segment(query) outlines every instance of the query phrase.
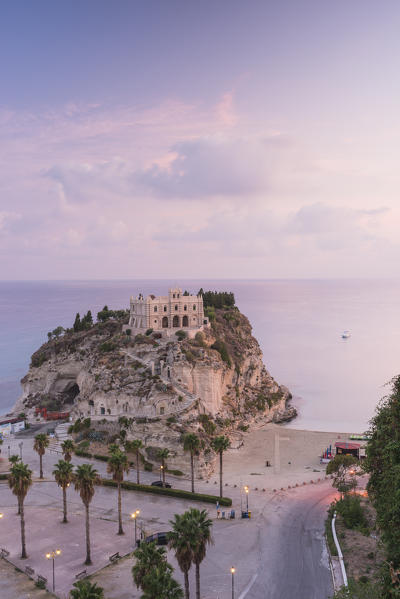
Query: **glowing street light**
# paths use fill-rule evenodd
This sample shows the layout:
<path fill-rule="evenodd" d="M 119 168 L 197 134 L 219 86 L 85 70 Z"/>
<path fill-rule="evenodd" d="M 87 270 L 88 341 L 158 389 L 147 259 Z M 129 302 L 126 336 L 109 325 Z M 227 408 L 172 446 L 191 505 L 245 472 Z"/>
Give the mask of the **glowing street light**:
<path fill-rule="evenodd" d="M 0 512 L 0 518 L 1 520 L 4 516 L 4 514 Z"/>
<path fill-rule="evenodd" d="M 247 508 L 249 507 L 248 504 L 249 492 L 249 488 L 248 486 L 244 486 L 244 488 L 246 495 L 246 510 L 248 514 L 249 509 Z"/>
<path fill-rule="evenodd" d="M 230 572 L 231 572 L 232 588 L 232 599 L 234 599 L 234 581 L 235 567 L 231 567 Z"/>
<path fill-rule="evenodd" d="M 137 543 L 137 518 L 140 513 L 140 510 L 137 510 L 131 514 L 131 519 L 134 520 L 135 526 L 135 542 L 134 546 L 136 547 Z"/>
<path fill-rule="evenodd" d="M 61 555 L 61 550 L 57 549 L 47 553 L 46 556 L 47 559 L 52 559 L 52 566 L 53 584 L 53 594 L 55 591 L 55 558 Z"/>

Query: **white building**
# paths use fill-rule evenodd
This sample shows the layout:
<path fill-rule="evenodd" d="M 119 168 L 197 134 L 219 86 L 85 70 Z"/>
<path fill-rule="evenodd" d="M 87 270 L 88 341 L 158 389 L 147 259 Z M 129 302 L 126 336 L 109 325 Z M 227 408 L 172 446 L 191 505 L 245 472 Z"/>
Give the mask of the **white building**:
<path fill-rule="evenodd" d="M 168 296 L 159 296 L 149 295 L 145 299 L 141 293 L 137 298 L 131 297 L 130 302 L 130 318 L 128 327 L 124 328 L 131 328 L 133 333 L 144 332 L 149 329 L 159 331 L 168 336 L 181 329 L 185 331 L 191 336 L 205 327 L 209 326 L 208 318 L 204 317 L 203 300 L 202 295 L 197 295 L 183 294 L 180 288 L 169 289 Z"/>

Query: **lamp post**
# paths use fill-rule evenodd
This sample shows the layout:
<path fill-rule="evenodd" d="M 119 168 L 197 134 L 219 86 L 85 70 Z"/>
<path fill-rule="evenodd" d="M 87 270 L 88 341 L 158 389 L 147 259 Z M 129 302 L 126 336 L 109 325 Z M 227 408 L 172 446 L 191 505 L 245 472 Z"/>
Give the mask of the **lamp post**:
<path fill-rule="evenodd" d="M 52 559 L 52 567 L 53 585 L 53 594 L 55 591 L 55 558 L 61 555 L 61 550 L 57 549 L 47 553 L 46 556 L 47 559 Z"/>
<path fill-rule="evenodd" d="M 20 458 L 22 462 L 22 451 L 23 443 L 22 441 L 18 444 L 20 451 Z"/>
<path fill-rule="evenodd" d="M 134 529 L 135 539 L 134 543 L 134 547 L 136 547 L 137 543 L 137 518 L 140 513 L 140 510 L 137 510 L 131 514 L 131 519 L 134 520 L 135 527 Z"/>
<path fill-rule="evenodd" d="M 230 570 L 231 572 L 232 589 L 232 599 L 234 599 L 234 580 L 235 568 L 233 567 L 232 566 Z"/>
<path fill-rule="evenodd" d="M 246 495 L 246 510 L 248 514 L 248 502 L 249 492 L 249 488 L 250 487 L 246 486 L 244 488 Z"/>
<path fill-rule="evenodd" d="M 164 480 L 162 479 L 163 473 L 163 465 L 161 465 L 160 468 L 160 481 Z"/>

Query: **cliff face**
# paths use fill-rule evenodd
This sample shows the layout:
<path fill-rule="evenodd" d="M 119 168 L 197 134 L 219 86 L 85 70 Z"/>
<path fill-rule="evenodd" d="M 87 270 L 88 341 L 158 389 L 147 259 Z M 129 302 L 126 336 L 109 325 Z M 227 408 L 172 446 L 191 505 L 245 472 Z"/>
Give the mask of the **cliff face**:
<path fill-rule="evenodd" d="M 227 433 L 233 440 L 255 422 L 279 421 L 295 416 L 295 411 L 287 406 L 290 393 L 275 381 L 265 368 L 260 348 L 252 333 L 249 320 L 235 308 L 210 310 L 211 327 L 196 335 L 196 339 L 165 339 L 158 333 L 133 337 L 122 331 L 122 325 L 114 320 L 96 324 L 87 331 L 66 334 L 59 339 L 50 341 L 33 354 L 30 370 L 22 380 L 23 393 L 15 408 L 17 412 L 23 411 L 33 417 L 35 406 L 47 406 L 49 410 L 69 410 L 75 418 L 91 416 L 92 421 L 107 419 L 117 421 L 122 416 L 132 419 L 136 426 L 127 435 L 161 446 L 177 443 L 182 433 L 192 429 L 206 435 Z"/>

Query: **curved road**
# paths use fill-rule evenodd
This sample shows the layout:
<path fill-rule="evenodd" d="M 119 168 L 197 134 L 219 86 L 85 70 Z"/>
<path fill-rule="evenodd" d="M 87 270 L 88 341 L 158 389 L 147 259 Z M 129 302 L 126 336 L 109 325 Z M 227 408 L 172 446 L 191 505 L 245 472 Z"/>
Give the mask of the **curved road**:
<path fill-rule="evenodd" d="M 264 520 L 259 532 L 259 561 L 256 573 L 239 595 L 239 599 L 313 599 L 326 599 L 333 596 L 332 580 L 324 537 L 324 523 L 328 506 L 336 496 L 328 482 L 317 485 L 312 485 L 285 493 L 280 493 L 266 504 L 259 518 Z"/>

